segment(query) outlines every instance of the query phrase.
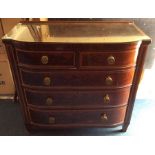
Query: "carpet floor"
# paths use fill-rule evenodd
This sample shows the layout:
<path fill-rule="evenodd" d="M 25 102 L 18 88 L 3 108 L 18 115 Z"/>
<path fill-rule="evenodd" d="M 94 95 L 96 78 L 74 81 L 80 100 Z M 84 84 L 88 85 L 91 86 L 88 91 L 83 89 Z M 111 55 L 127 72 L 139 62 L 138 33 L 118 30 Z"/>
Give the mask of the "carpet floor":
<path fill-rule="evenodd" d="M 153 132 L 154 133 L 155 129 L 155 125 L 154 121 L 155 115 L 155 102 L 152 100 L 137 99 L 135 103 L 134 109 L 132 117 L 131 122 L 126 132 L 120 132 L 121 127 L 113 128 L 114 129 L 93 128 L 76 129 L 62 130 L 53 130 L 46 132 L 41 132 L 29 133 L 25 128 L 23 121 L 22 115 L 20 110 L 20 106 L 18 103 L 14 104 L 11 100 L 0 100 L 0 135 L 3 136 L 28 136 L 26 135 L 33 136 L 84 136 L 151 136 Z"/>

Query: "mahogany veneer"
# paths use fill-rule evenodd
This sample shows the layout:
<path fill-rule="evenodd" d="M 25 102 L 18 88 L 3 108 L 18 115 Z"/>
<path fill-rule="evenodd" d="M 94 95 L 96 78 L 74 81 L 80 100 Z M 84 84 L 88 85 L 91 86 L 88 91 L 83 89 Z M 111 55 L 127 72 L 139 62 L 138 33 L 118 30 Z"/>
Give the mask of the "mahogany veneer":
<path fill-rule="evenodd" d="M 122 107 L 121 107 L 113 109 L 95 110 L 61 110 L 57 111 L 51 110 L 37 110 L 29 109 L 30 117 L 31 115 L 31 122 L 36 124 L 49 126 L 54 125 L 52 126 L 74 125 L 72 126 L 77 125 L 85 126 L 85 124 L 90 125 L 101 126 L 105 125 L 106 126 L 115 126 L 119 124 L 123 123 L 126 109 L 126 106 Z M 102 118 L 102 116 L 103 118 L 105 113 L 107 118 L 107 119 Z M 51 118 L 53 118 L 54 119 L 50 121 Z"/>
<path fill-rule="evenodd" d="M 55 90 L 48 92 L 50 91 L 44 91 L 27 89 L 27 87 L 24 91 L 26 96 L 25 97 L 28 105 L 32 107 L 37 107 L 47 109 L 55 109 L 59 108 L 64 109 L 74 109 L 76 106 L 76 109 L 85 108 L 94 108 L 99 107 L 97 108 L 111 107 L 115 107 L 119 106 L 126 105 L 128 100 L 130 89 L 130 87 L 126 87 L 126 88 L 117 89 L 117 92 L 114 88 L 114 90 L 102 90 L 104 91 L 99 90 L 89 91 L 91 90 L 84 91 L 78 90 L 80 91 L 61 91 L 63 90 L 55 91 Z M 110 99 L 111 100 L 107 101 L 105 99 L 107 93 Z M 49 104 L 48 99 L 51 99 L 51 101 Z"/>
<path fill-rule="evenodd" d="M 32 87 L 35 86 L 39 86 L 52 88 L 59 87 L 113 87 L 119 87 L 129 85 L 131 86 L 135 68 L 131 68 L 131 69 L 122 70 L 114 71 L 83 71 L 85 72 L 79 71 L 54 71 L 43 72 L 41 71 L 32 71 L 20 70 L 21 72 L 22 81 L 23 85 L 27 85 Z M 45 77 L 50 79 L 50 84 L 48 85 L 47 86 L 44 82 Z M 112 79 L 112 83 L 107 85 L 106 80 L 109 77 L 113 78 Z"/>

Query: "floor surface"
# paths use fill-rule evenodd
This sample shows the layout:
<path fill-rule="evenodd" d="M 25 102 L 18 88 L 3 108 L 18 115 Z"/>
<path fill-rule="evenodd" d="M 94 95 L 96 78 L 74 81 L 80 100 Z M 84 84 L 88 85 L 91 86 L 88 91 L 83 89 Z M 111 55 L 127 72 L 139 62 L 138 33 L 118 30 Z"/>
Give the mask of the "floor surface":
<path fill-rule="evenodd" d="M 153 131 L 155 131 L 155 126 L 154 122 L 155 114 L 155 104 L 153 100 L 136 99 L 135 105 L 132 117 L 131 122 L 127 131 L 128 132 L 119 132 L 120 128 L 120 127 L 115 128 L 108 130 L 110 129 L 97 128 L 81 129 L 59 130 L 55 130 L 48 132 L 38 132 L 31 134 L 26 130 L 23 121 L 21 113 L 19 104 L 15 104 L 11 102 L 13 101 L 7 100 L 1 100 L 0 103 L 0 134 L 1 136 L 5 135 L 12 136 L 24 136 L 29 135 L 36 136 L 43 135 L 68 136 L 119 136 L 142 136 L 146 135 L 147 136 L 152 136 Z"/>

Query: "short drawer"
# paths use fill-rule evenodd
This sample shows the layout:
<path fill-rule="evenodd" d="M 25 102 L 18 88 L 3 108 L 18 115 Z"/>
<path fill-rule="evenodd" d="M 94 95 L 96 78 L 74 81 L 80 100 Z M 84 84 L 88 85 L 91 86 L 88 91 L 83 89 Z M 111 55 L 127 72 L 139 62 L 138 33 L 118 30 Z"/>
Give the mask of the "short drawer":
<path fill-rule="evenodd" d="M 80 52 L 80 67 L 83 68 L 115 68 L 121 68 L 126 67 L 135 66 L 137 55 L 136 50 L 131 50 L 129 51 L 111 52 L 88 52 L 86 51 Z"/>
<path fill-rule="evenodd" d="M 101 125 L 110 126 L 119 124 L 123 123 L 126 111 L 126 106 L 122 107 L 109 109 L 91 110 L 61 110 L 57 111 L 53 110 L 42 110 L 30 109 L 29 111 L 31 119 L 31 122 L 34 123 L 42 125 L 54 126 L 61 125 L 81 125 L 86 126 L 91 124 L 94 125 Z"/>
<path fill-rule="evenodd" d="M 114 107 L 118 106 L 125 105 L 127 104 L 130 91 L 130 87 L 126 87 L 128 88 L 123 88 L 114 90 L 96 91 L 49 91 L 37 91 L 33 90 L 25 89 L 25 93 L 28 106 L 29 105 L 32 107 L 47 108 L 51 108 L 55 109 L 60 108 L 64 109 L 79 108 L 85 108 L 104 107 Z"/>
<path fill-rule="evenodd" d="M 135 68 L 132 68 L 130 69 L 115 71 L 83 71 L 85 72 L 79 71 L 65 71 L 57 72 L 59 71 L 46 72 L 32 71 L 34 72 L 23 70 L 21 70 L 22 80 L 23 80 L 23 84 L 29 86 L 40 86 L 48 88 L 61 87 L 104 87 L 109 88 L 126 86 L 131 84 L 132 82 L 133 77 Z"/>
<path fill-rule="evenodd" d="M 45 52 L 47 51 L 41 52 L 31 52 L 21 51 L 17 51 L 16 54 L 17 54 L 17 58 L 19 65 L 19 66 L 23 66 L 27 67 L 30 66 L 34 68 L 42 67 L 46 68 L 48 67 L 52 68 L 69 67 L 75 67 L 75 53 L 72 51 L 51 51 Z"/>

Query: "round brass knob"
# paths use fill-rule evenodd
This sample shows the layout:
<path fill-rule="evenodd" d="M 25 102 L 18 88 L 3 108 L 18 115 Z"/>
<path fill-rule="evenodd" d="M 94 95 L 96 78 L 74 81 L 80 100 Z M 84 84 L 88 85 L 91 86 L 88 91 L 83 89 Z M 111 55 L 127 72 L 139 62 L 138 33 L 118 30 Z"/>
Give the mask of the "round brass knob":
<path fill-rule="evenodd" d="M 42 56 L 41 59 L 42 64 L 47 64 L 48 62 L 48 56 Z"/>
<path fill-rule="evenodd" d="M 112 85 L 113 83 L 113 79 L 109 76 L 108 76 L 105 81 L 107 85 Z"/>
<path fill-rule="evenodd" d="M 102 116 L 100 117 L 102 121 L 107 121 L 108 119 L 107 114 L 104 113 L 100 115 Z"/>
<path fill-rule="evenodd" d="M 53 99 L 49 97 L 46 99 L 46 105 L 52 105 L 53 101 Z"/>
<path fill-rule="evenodd" d="M 108 94 L 107 93 L 104 97 L 104 103 L 108 104 L 110 102 L 110 98 Z"/>
<path fill-rule="evenodd" d="M 55 117 L 50 116 L 48 119 L 48 123 L 50 124 L 54 124 L 55 122 Z"/>
<path fill-rule="evenodd" d="M 45 77 L 43 81 L 43 84 L 47 86 L 50 86 L 51 82 L 51 81 L 50 77 Z"/>
<path fill-rule="evenodd" d="M 115 58 L 113 56 L 109 56 L 107 59 L 108 64 L 111 65 L 115 64 Z"/>

